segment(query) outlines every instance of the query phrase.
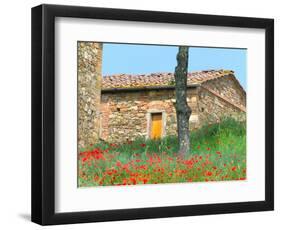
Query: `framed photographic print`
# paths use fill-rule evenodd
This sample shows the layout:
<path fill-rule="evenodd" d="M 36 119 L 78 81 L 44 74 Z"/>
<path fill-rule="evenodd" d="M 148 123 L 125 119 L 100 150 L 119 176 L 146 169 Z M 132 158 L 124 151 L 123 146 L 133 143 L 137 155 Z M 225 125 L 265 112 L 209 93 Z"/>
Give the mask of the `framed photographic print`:
<path fill-rule="evenodd" d="M 170 217 L 273 210 L 274 202 L 274 20 L 270 19 L 161 12 L 72 6 L 40 5 L 32 9 L 32 221 L 42 225 Z"/>

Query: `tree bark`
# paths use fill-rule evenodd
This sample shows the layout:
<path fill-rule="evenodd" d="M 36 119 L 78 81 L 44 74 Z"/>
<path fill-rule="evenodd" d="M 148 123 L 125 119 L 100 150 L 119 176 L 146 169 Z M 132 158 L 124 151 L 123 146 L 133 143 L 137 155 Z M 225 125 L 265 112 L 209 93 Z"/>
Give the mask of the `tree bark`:
<path fill-rule="evenodd" d="M 189 120 L 191 113 L 191 109 L 187 103 L 187 80 L 188 58 L 188 47 L 180 46 L 177 56 L 177 65 L 175 69 L 175 87 L 176 99 L 176 103 L 175 108 L 176 106 L 177 123 L 177 127 L 179 147 L 179 153 L 178 151 L 179 156 L 184 157 L 184 158 L 188 156 L 190 149 L 189 125 Z"/>

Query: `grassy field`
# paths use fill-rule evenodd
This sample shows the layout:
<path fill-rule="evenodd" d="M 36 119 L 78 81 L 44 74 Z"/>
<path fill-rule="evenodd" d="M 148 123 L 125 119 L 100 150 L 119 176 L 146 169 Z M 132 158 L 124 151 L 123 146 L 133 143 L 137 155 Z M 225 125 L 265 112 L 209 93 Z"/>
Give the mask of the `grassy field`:
<path fill-rule="evenodd" d="M 79 187 L 97 186 L 104 185 L 126 185 L 167 183 L 192 182 L 234 180 L 246 180 L 246 124 L 227 118 L 218 124 L 210 125 L 205 125 L 201 129 L 191 132 L 191 152 L 186 159 L 182 159 L 177 156 L 178 145 L 176 136 L 169 136 L 159 140 L 150 140 L 140 139 L 118 145 L 114 143 L 100 143 L 86 149 L 81 149 L 79 155 L 78 163 L 79 170 L 78 183 Z"/>

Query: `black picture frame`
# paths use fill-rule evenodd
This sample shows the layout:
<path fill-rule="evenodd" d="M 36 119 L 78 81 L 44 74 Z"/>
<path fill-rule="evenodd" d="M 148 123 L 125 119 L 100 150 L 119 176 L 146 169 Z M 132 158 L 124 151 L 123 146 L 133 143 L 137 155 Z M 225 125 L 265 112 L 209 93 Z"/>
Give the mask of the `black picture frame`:
<path fill-rule="evenodd" d="M 150 218 L 155 218 L 217 214 L 274 210 L 274 204 L 274 20 L 270 19 L 193 14 L 116 9 L 54 5 L 41 5 L 32 8 L 32 210 L 32 221 L 42 225 L 64 224 L 92 222 L 124 220 Z M 265 41 L 265 93 L 265 125 L 265 144 L 265 201 L 192 205 L 166 207 L 146 208 L 80 212 L 62 213 L 55 213 L 55 90 L 55 22 L 55 17 L 62 17 L 119 20 L 145 22 L 203 25 L 265 29 L 266 36 Z"/>

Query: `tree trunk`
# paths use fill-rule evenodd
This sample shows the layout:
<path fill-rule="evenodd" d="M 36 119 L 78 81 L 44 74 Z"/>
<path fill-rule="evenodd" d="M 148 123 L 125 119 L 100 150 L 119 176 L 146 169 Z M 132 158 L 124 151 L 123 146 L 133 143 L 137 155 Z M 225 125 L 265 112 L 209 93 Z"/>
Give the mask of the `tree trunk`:
<path fill-rule="evenodd" d="M 191 113 L 191 109 L 187 103 L 187 78 L 188 56 L 188 47 L 180 46 L 177 56 L 177 65 L 175 69 L 175 84 L 176 100 L 176 104 L 177 126 L 178 132 L 179 152 L 179 156 L 184 157 L 188 156 L 190 149 L 189 125 L 189 120 Z"/>

